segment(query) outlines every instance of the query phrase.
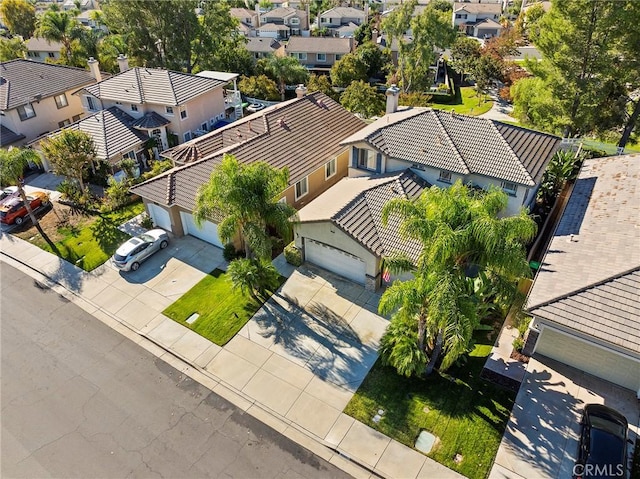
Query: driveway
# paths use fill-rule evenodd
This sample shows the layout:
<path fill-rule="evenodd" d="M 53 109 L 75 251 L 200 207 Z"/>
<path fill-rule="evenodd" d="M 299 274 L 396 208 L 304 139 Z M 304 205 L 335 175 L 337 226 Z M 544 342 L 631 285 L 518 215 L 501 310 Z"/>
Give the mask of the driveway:
<path fill-rule="evenodd" d="M 627 417 L 630 427 L 630 435 L 634 441 L 638 433 L 640 408 L 636 397 L 633 392 L 560 363 L 546 359 L 531 359 L 500 446 L 489 479 L 566 479 L 572 477 L 572 469 L 576 459 L 580 430 L 579 422 L 584 406 L 590 403 L 604 404 L 617 410 Z"/>

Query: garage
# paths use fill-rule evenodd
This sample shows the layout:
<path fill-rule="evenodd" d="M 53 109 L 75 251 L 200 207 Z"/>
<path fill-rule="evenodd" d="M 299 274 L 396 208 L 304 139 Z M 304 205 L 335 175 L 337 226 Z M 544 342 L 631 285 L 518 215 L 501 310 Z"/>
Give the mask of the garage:
<path fill-rule="evenodd" d="M 569 365 L 593 375 L 630 389 L 634 391 L 640 390 L 640 361 L 636 361 L 630 357 L 599 346 L 595 344 L 569 335 L 548 327 L 544 327 L 536 345 L 535 353 L 542 355 Z"/>
<path fill-rule="evenodd" d="M 157 205 L 153 204 L 147 204 L 149 215 L 155 225 L 168 231 L 172 231 L 171 222 L 169 212 L 165 209 Z"/>
<path fill-rule="evenodd" d="M 314 241 L 308 238 L 304 238 L 305 260 L 315 264 L 327 270 L 344 277 L 359 284 L 365 284 L 365 263 L 359 258 L 344 251 L 332 247 L 326 244 Z"/>
<path fill-rule="evenodd" d="M 182 211 L 180 215 L 184 230 L 184 233 L 195 237 L 219 247 L 223 247 L 223 244 L 219 237 L 216 224 L 208 221 L 205 221 L 201 227 L 198 227 L 192 214 Z"/>

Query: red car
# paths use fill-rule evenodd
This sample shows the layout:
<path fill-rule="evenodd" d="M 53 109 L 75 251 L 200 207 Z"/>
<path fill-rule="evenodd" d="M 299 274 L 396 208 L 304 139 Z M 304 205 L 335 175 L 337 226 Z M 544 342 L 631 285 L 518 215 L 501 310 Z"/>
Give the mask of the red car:
<path fill-rule="evenodd" d="M 18 196 L 4 201 L 0 206 L 0 222 L 4 224 L 13 224 L 20 225 L 28 215 L 26 207 L 21 197 Z M 27 199 L 30 203 L 31 209 L 35 211 L 39 207 L 48 205 L 50 200 L 46 193 L 38 191 L 27 195 Z"/>

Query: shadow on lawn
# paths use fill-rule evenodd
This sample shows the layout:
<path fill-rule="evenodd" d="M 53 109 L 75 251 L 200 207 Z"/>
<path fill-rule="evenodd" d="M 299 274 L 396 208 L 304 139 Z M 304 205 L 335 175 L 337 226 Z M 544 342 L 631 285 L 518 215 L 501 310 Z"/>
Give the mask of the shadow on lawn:
<path fill-rule="evenodd" d="M 93 237 L 104 252 L 110 255 L 127 236 L 127 235 L 118 229 L 119 223 L 110 217 L 100 215 L 90 227 Z"/>

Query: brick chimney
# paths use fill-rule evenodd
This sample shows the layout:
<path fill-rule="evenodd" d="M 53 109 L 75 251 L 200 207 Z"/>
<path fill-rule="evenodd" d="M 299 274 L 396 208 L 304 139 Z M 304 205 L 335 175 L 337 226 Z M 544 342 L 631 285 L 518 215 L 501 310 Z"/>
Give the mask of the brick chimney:
<path fill-rule="evenodd" d="M 94 78 L 95 78 L 97 82 L 101 82 L 102 78 L 99 66 L 99 62 L 92 57 L 90 57 L 87 62 L 91 73 Z"/>
<path fill-rule="evenodd" d="M 398 104 L 400 89 L 394 84 L 392 84 L 385 93 L 386 97 L 386 114 L 395 113 L 398 108 Z"/>
<path fill-rule="evenodd" d="M 303 98 L 305 95 L 306 97 L 307 89 L 304 84 L 299 84 L 295 91 L 296 93 L 297 98 Z"/>
<path fill-rule="evenodd" d="M 124 72 L 128 70 L 129 70 L 129 65 L 127 56 L 122 54 L 119 54 L 117 58 L 118 63 L 120 72 Z"/>

